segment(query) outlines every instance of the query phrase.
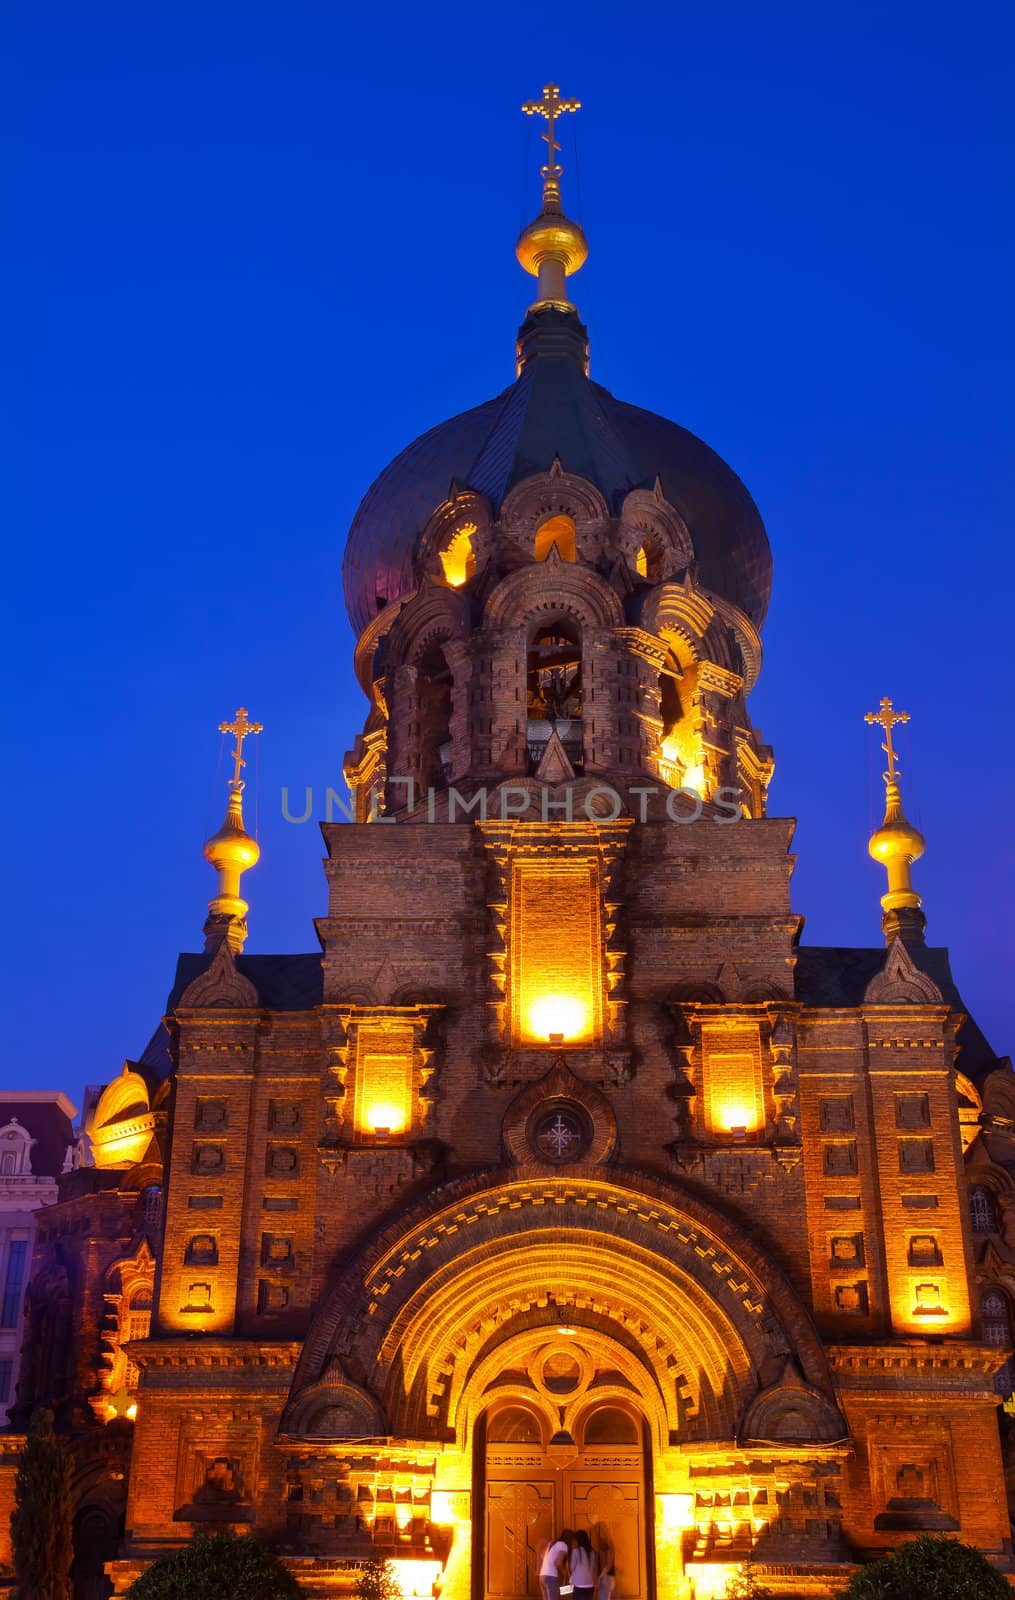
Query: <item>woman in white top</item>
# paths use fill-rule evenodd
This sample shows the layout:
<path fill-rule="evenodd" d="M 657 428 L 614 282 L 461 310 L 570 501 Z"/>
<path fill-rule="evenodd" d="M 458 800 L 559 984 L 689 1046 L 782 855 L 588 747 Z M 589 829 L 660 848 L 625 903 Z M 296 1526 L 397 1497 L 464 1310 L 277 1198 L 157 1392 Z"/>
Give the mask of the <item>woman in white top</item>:
<path fill-rule="evenodd" d="M 571 1530 L 565 1529 L 547 1545 L 540 1564 L 539 1577 L 542 1600 L 559 1600 L 561 1583 L 568 1580 L 568 1558 L 571 1541 L 573 1537 Z"/>
<path fill-rule="evenodd" d="M 596 1583 L 597 1567 L 597 1559 L 587 1532 L 582 1529 L 575 1534 L 570 1556 L 570 1576 L 573 1587 L 574 1600 L 593 1600 Z"/>

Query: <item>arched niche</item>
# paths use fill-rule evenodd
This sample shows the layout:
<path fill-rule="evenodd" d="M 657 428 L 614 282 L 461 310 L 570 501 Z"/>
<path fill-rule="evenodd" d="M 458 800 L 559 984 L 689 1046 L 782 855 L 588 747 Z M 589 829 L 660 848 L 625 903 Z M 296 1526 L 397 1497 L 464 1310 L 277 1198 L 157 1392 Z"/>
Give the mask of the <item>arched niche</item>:
<path fill-rule="evenodd" d="M 488 1444 L 530 1444 L 542 1446 L 547 1442 L 547 1419 L 534 1406 L 515 1399 L 494 1402 L 486 1411 L 486 1438 Z"/>
<path fill-rule="evenodd" d="M 613 1402 L 593 1403 L 582 1417 L 578 1436 L 582 1445 L 587 1448 L 591 1446 L 614 1446 L 637 1447 L 641 1442 L 642 1429 L 640 1421 L 631 1408 Z"/>
<path fill-rule="evenodd" d="M 545 562 L 555 548 L 561 560 L 574 563 L 577 558 L 576 527 L 573 517 L 565 513 L 556 513 L 540 523 L 536 530 L 533 552 L 536 562 Z"/>

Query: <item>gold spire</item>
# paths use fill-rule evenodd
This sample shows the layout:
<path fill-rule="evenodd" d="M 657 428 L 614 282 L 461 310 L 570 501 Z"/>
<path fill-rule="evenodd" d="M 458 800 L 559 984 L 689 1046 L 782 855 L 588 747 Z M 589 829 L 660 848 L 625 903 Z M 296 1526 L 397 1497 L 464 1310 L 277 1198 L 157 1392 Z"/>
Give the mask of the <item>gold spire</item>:
<path fill-rule="evenodd" d="M 582 229 L 564 215 L 561 205 L 560 178 L 563 171 L 556 158 L 561 147 L 554 137 L 556 119 L 565 113 L 579 111 L 581 102 L 575 99 L 561 100 L 557 84 L 550 83 L 544 87 L 541 100 L 525 102 L 521 108 L 524 114 L 543 116 L 548 128 L 541 136 L 548 146 L 547 163 L 540 169 L 543 180 L 543 202 L 539 217 L 524 229 L 517 242 L 516 253 L 522 267 L 538 279 L 538 297 L 529 312 L 551 307 L 566 311 L 575 310 L 567 294 L 567 274 L 577 272 L 588 256 L 588 246 Z"/>
<path fill-rule="evenodd" d="M 865 713 L 865 723 L 880 725 L 886 734 L 882 747 L 889 762 L 883 776 L 886 789 L 886 806 L 883 824 L 871 836 L 868 847 L 871 857 L 886 868 L 889 890 L 880 898 L 883 910 L 882 924 L 888 943 L 899 934 L 912 941 L 922 942 L 925 918 L 921 908 L 921 898 L 912 886 L 911 865 L 924 854 L 925 840 L 906 818 L 903 811 L 896 753 L 892 736 L 893 726 L 909 723 L 909 713 L 894 710 L 892 701 L 886 697 L 880 701 L 879 711 Z"/>
<path fill-rule="evenodd" d="M 236 743 L 232 752 L 233 774 L 228 783 L 229 795 L 226 816 L 221 828 L 206 841 L 202 853 L 219 874 L 218 894 L 209 901 L 209 915 L 205 924 L 205 949 L 214 951 L 225 941 L 236 954 L 241 951 L 247 935 L 246 916 L 248 904 L 240 895 L 241 875 L 258 861 L 260 852 L 257 842 L 245 831 L 242 810 L 242 795 L 245 785 L 240 775 L 245 765 L 242 753 L 245 738 L 263 732 L 263 725 L 249 721 L 246 708 L 240 707 L 231 722 L 219 723 L 219 732 L 233 734 Z"/>

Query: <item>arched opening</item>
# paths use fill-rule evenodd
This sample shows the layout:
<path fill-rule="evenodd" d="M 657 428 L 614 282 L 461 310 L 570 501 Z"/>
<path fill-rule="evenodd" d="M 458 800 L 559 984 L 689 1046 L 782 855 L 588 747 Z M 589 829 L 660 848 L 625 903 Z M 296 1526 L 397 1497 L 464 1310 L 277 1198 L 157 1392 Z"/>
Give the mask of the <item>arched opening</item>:
<path fill-rule="evenodd" d="M 572 621 L 560 620 L 540 627 L 529 645 L 527 661 L 527 735 L 529 764 L 532 771 L 538 767 L 552 733 L 557 732 L 573 768 L 580 772 L 583 758 L 582 717 L 582 657 L 579 627 Z"/>
<path fill-rule="evenodd" d="M 1002 1289 L 994 1288 L 984 1292 L 981 1303 L 982 1335 L 984 1343 L 994 1348 L 1011 1348 L 1013 1341 L 1013 1324 L 1011 1302 Z M 994 1376 L 994 1390 L 1007 1399 L 1015 1389 L 1015 1360 L 1009 1358 Z"/>
<path fill-rule="evenodd" d="M 648 536 L 635 554 L 635 568 L 639 577 L 654 585 L 663 582 L 663 552 L 658 540 Z"/>
<path fill-rule="evenodd" d="M 462 587 L 472 576 L 475 571 L 476 565 L 473 542 L 476 529 L 474 524 L 468 524 L 457 531 L 453 536 L 447 548 L 440 553 L 440 557 L 446 582 L 453 588 Z"/>
<path fill-rule="evenodd" d="M 674 736 L 677 727 L 683 715 L 683 710 L 675 676 L 669 671 L 664 671 L 659 674 L 658 682 L 660 699 L 660 714 L 662 725 L 662 752 L 665 759 L 674 761 L 679 754 Z"/>
<path fill-rule="evenodd" d="M 544 521 L 536 531 L 534 550 L 535 561 L 540 562 L 548 560 L 551 549 L 555 544 L 561 560 L 575 562 L 577 558 L 576 541 L 576 527 L 573 519 L 565 514 L 557 514 Z"/>
<path fill-rule="evenodd" d="M 544 1431 L 539 1418 L 531 1408 L 520 1404 L 510 1404 L 495 1410 L 489 1416 L 487 1424 L 487 1440 L 489 1444 L 544 1445 Z"/>
<path fill-rule="evenodd" d="M 632 1414 L 617 1405 L 602 1405 L 590 1412 L 584 1420 L 582 1435 L 585 1446 L 620 1445 L 638 1446 L 639 1440 L 639 1425 Z"/>
<path fill-rule="evenodd" d="M 452 673 L 442 644 L 438 642 L 429 646 L 418 663 L 417 692 L 417 706 L 419 737 L 419 781 L 424 788 L 446 789 L 452 776 L 452 748 L 450 724 L 452 709 Z"/>
<path fill-rule="evenodd" d="M 533 1349 L 528 1379 L 522 1371 L 504 1376 L 534 1383 L 540 1394 L 529 1403 L 517 1396 L 490 1405 L 476 1421 L 474 1481 L 483 1516 L 474 1522 L 472 1595 L 483 1600 L 527 1600 L 540 1594 L 540 1569 L 547 1547 L 564 1530 L 587 1532 L 601 1571 L 615 1573 L 617 1594 L 628 1600 L 646 1600 L 651 1592 L 652 1492 L 646 1457 L 644 1420 L 634 1401 L 594 1400 L 596 1385 L 604 1382 L 602 1353 L 583 1346 L 581 1329 L 577 1329 L 572 1353 L 551 1343 L 542 1350 Z M 547 1340 L 547 1329 L 533 1335 L 534 1345 Z"/>
<path fill-rule="evenodd" d="M 971 1224 L 974 1232 L 980 1234 L 988 1234 L 996 1231 L 997 1225 L 996 1202 L 991 1190 L 982 1185 L 974 1185 L 969 1192 L 969 1203 Z"/>

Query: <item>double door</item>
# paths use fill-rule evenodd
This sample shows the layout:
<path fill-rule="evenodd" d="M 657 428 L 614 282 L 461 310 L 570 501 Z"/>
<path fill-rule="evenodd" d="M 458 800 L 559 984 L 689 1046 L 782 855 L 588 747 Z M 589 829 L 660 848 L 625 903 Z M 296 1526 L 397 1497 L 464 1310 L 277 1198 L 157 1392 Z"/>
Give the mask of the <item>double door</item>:
<path fill-rule="evenodd" d="M 646 1541 L 643 1462 L 641 1450 L 592 1450 L 577 1454 L 573 1462 L 559 1466 L 531 1447 L 500 1445 L 488 1447 L 486 1465 L 486 1499 L 484 1536 L 484 1600 L 522 1600 L 539 1595 L 539 1567 L 545 1546 L 564 1528 L 586 1530 L 595 1549 L 612 1547 L 616 1584 L 613 1600 L 646 1600 Z"/>

